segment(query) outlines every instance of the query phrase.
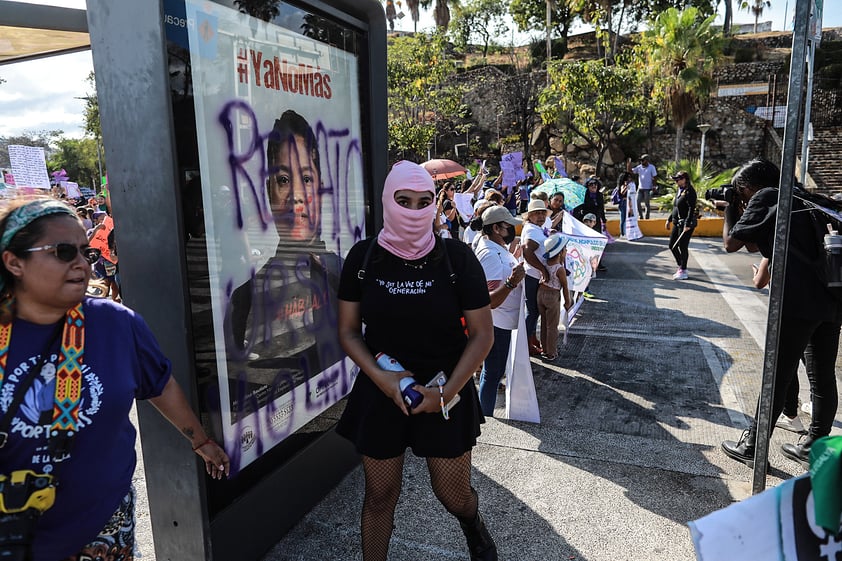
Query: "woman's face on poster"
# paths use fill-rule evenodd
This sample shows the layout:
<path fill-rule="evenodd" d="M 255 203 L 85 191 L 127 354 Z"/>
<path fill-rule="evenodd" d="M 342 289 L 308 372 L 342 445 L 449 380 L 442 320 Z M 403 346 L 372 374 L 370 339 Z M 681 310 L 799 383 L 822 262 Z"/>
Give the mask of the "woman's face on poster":
<path fill-rule="evenodd" d="M 268 180 L 269 201 L 278 233 L 282 238 L 305 242 L 313 241 L 319 233 L 320 219 L 320 203 L 319 190 L 321 183 L 320 172 L 305 139 L 299 136 L 294 136 L 294 143 L 289 141 L 280 143 L 276 159 L 275 172 Z"/>

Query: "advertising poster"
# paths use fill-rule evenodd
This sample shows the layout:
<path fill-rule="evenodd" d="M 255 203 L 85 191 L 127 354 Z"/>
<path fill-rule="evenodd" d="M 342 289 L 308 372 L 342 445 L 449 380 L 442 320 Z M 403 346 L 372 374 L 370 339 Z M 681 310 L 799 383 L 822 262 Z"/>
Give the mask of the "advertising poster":
<path fill-rule="evenodd" d="M 187 1 L 185 6 L 198 140 L 204 233 L 207 250 L 219 407 L 226 449 L 236 473 L 343 398 L 350 391 L 357 369 L 340 348 L 337 336 L 337 289 L 342 262 L 351 246 L 365 236 L 364 174 L 361 136 L 359 56 L 320 41 L 315 33 L 298 33 L 212 3 Z"/>

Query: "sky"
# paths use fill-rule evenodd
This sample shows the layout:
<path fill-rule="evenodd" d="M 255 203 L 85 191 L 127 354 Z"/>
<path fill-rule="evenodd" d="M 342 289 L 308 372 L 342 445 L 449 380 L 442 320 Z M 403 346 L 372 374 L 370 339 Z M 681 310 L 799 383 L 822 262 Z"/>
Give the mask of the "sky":
<path fill-rule="evenodd" d="M 85 96 L 89 89 L 86 78 L 93 67 L 90 51 L 9 65 L 0 66 L 0 76 L 7 81 L 0 85 L 0 136 L 10 136 L 32 131 L 63 130 L 66 136 L 78 138 L 84 135 L 83 124 L 84 101 L 76 98 Z M 771 0 L 772 6 L 765 11 L 760 21 L 771 21 L 773 30 L 783 30 L 790 26 L 796 0 Z M 823 27 L 842 27 L 842 10 L 838 9 L 839 0 L 825 0 Z M 44 4 L 85 9 L 85 0 L 17 0 L 29 3 Z M 754 23 L 754 17 L 751 13 L 735 9 L 740 0 L 734 0 L 734 23 Z M 430 29 L 434 26 L 431 11 L 422 10 L 419 30 Z M 414 27 L 409 15 L 396 21 L 396 30 L 411 31 Z M 521 43 L 529 38 L 531 34 L 519 34 L 514 41 Z M 722 24 L 721 14 L 717 19 L 717 23 Z"/>

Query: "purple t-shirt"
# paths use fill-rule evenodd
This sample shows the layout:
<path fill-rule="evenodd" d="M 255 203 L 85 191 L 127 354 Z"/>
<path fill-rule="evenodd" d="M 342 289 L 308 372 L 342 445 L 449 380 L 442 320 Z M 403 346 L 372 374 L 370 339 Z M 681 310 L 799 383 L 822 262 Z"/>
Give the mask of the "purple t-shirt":
<path fill-rule="evenodd" d="M 129 490 L 136 462 L 135 447 L 136 430 L 129 420 L 129 412 L 135 399 L 146 399 L 160 395 L 170 376 L 171 366 L 144 320 L 134 312 L 109 300 L 88 298 L 83 305 L 85 320 L 85 345 L 83 361 L 83 388 L 79 419 L 79 431 L 68 460 L 54 464 L 47 451 L 46 431 L 52 419 L 45 425 L 38 423 L 42 412 L 52 410 L 59 345 L 58 340 L 52 346 L 49 359 L 28 391 L 10 427 L 9 441 L 0 454 L 0 472 L 7 475 L 15 470 L 30 469 L 40 474 L 55 470 L 59 480 L 55 503 L 38 521 L 34 546 L 34 561 L 55 561 L 76 553 L 99 534 Z M 39 325 L 15 318 L 3 385 L 0 389 L 0 410 L 4 414 L 11 402 L 17 385 L 29 375 L 56 329 L 55 324 Z"/>

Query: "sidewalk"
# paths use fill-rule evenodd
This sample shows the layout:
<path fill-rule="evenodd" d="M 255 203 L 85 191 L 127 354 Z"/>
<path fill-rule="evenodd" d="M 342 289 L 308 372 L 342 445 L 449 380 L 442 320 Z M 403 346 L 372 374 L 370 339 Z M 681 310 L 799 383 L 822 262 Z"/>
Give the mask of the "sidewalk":
<path fill-rule="evenodd" d="M 736 439 L 755 407 L 762 366 L 767 294 L 750 288 L 750 264 L 760 259 L 745 253 L 725 254 L 718 239 L 692 239 L 689 281 L 672 281 L 675 266 L 664 238 L 645 238 L 636 242 L 620 241 L 608 247 L 604 262 L 608 269 L 591 283 L 596 298 L 585 303 L 555 366 L 534 360 L 532 364 L 542 417 L 540 425 L 489 418 L 475 450 L 473 480 L 480 497 L 480 507 L 497 542 L 502 561 L 690 561 L 696 559 L 685 523 L 750 495 L 750 468 L 726 458 L 719 449 L 720 440 Z M 396 516 L 389 559 L 397 561 L 468 559 L 459 525 L 432 496 L 424 462 L 407 453 L 403 491 Z M 264 557 L 264 561 L 360 560 L 358 523 L 363 491 L 361 468 L 357 468 Z M 804 471 L 780 454 L 780 444 L 798 440 L 795 434 L 776 430 L 770 450 L 769 486 Z M 801 399 L 809 400 L 808 384 L 802 372 Z M 838 416 L 834 434 L 842 434 L 842 416 Z M 142 549 L 144 559 L 154 558 L 151 548 Z M 502 415 L 502 397 L 497 414 Z"/>

